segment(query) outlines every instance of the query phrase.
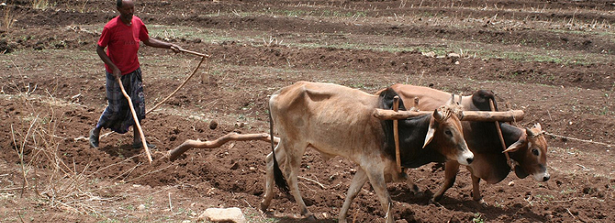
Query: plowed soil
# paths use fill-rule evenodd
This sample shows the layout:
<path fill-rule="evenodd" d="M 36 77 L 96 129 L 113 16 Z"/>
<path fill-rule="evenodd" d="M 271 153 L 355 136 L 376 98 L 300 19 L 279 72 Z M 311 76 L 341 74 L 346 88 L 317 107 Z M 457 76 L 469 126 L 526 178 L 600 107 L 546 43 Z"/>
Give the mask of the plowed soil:
<path fill-rule="evenodd" d="M 198 0 L 136 1 L 136 15 L 143 19 L 153 37 L 176 43 L 186 49 L 211 55 L 187 84 L 143 121 L 142 125 L 148 141 L 156 145 L 150 164 L 143 149 L 131 149 L 132 133 L 122 135 L 113 133 L 101 138 L 101 148 L 90 148 L 86 139 L 106 105 L 104 68 L 94 49 L 103 25 L 117 14 L 113 0 L 50 0 L 45 6 L 24 0 L 5 0 L 1 7 L 0 50 L 0 222 L 129 222 L 197 221 L 199 214 L 209 207 L 240 207 L 250 222 L 305 222 L 291 196 L 279 192 L 267 213 L 257 211 L 264 189 L 265 157 L 271 150 L 269 143 L 262 141 L 229 142 L 218 148 L 189 150 L 176 161 L 165 160 L 164 155 L 188 139 L 213 140 L 229 133 L 267 133 L 269 129 L 267 106 L 268 96 L 278 89 L 301 80 L 336 83 L 373 93 L 395 83 L 414 84 L 467 95 L 478 89 L 495 91 L 501 109 L 522 109 L 526 118 L 514 124 L 524 128 L 541 123 L 549 141 L 548 168 L 552 178 L 546 182 L 537 182 L 530 178 L 520 179 L 513 174 L 497 184 L 480 183 L 485 204 L 472 201 L 470 172 L 463 169 L 439 205 L 428 202 L 443 180 L 442 164 L 430 164 L 407 172 L 424 194 L 414 196 L 406 183 L 389 183 L 388 188 L 394 201 L 393 215 L 397 222 L 615 222 L 615 176 L 614 172 L 615 116 L 615 5 L 613 1 L 541 0 L 421 1 L 417 0 L 385 1 L 326 0 L 304 1 Z M 315 151 L 307 151 L 301 167 L 300 189 L 309 209 L 320 222 L 335 222 L 356 166 L 341 157 L 325 162 Z M 178 87 L 195 69 L 201 57 L 142 46 L 140 56 L 144 78 L 147 107 L 151 108 Z M 371 187 L 366 184 L 351 206 L 348 219 L 355 222 L 384 222 L 384 213 Z"/>

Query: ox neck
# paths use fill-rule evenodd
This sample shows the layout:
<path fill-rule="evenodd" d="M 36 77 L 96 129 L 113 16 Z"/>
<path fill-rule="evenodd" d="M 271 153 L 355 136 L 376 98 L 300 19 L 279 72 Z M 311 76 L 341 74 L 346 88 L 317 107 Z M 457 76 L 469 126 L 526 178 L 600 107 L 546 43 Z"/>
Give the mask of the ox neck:
<path fill-rule="evenodd" d="M 445 162 L 446 158 L 435 150 L 436 144 L 432 142 L 422 149 L 429 126 L 431 115 L 424 115 L 418 117 L 401 120 L 399 120 L 400 151 L 401 163 L 404 168 L 416 168 L 432 162 Z M 385 150 L 387 154 L 394 159 L 395 157 L 395 146 L 393 136 L 392 138 L 393 132 L 392 121 L 388 120 L 383 122 L 386 137 Z"/>

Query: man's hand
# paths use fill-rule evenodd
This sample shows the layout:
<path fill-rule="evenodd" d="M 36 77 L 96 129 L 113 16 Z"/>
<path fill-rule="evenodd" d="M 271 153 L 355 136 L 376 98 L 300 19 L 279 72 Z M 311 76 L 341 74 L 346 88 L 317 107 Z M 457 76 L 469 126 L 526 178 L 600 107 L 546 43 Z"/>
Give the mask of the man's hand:
<path fill-rule="evenodd" d="M 113 76 L 117 79 L 121 78 L 122 74 L 120 70 L 118 69 L 120 68 L 114 67 L 113 70 Z"/>
<path fill-rule="evenodd" d="M 182 49 L 182 48 L 175 44 L 171 44 L 171 45 L 170 49 L 172 50 L 176 53 L 180 53 Z"/>

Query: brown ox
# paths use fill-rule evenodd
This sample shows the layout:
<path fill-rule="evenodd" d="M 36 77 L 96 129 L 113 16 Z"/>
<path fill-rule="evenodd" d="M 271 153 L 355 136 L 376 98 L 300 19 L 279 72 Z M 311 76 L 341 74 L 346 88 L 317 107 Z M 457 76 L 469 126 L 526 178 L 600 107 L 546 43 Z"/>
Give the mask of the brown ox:
<path fill-rule="evenodd" d="M 386 214 L 386 222 L 394 222 L 391 213 L 392 201 L 386 189 L 386 182 L 393 180 L 406 180 L 406 175 L 396 172 L 395 152 L 391 134 L 384 134 L 392 131 L 390 121 L 381 121 L 372 115 L 376 107 L 390 106 L 391 91 L 386 91 L 380 96 L 366 93 L 362 91 L 334 84 L 322 83 L 300 82 L 283 88 L 273 94 L 269 102 L 272 128 L 279 134 L 280 142 L 267 157 L 266 189 L 260 210 L 266 211 L 274 195 L 273 190 L 274 178 L 280 189 L 290 185 L 290 191 L 301 210 L 301 214 L 309 218 L 314 218 L 313 214 L 308 211 L 299 191 L 297 177 L 302 156 L 308 147 L 320 152 L 326 160 L 335 156 L 342 156 L 356 163 L 359 167 L 349 187 L 347 195 L 338 217 L 339 222 L 346 222 L 347 213 L 352 201 L 365 183 L 369 180 Z M 435 110 L 431 115 L 426 115 L 399 121 L 399 131 L 403 164 L 409 166 L 438 161 L 454 160 L 462 164 L 472 163 L 473 154 L 468 150 L 461 131 L 461 123 L 456 115 L 453 115 L 447 106 Z M 412 157 L 406 156 L 412 152 L 417 155 Z"/>
<path fill-rule="evenodd" d="M 511 169 L 507 162 L 495 125 L 491 122 L 475 122 L 463 121 L 463 129 L 465 138 L 470 150 L 475 154 L 475 161 L 466 168 L 471 172 L 473 187 L 473 200 L 482 201 L 478 182 L 482 179 L 491 184 L 498 183 L 508 176 Z M 540 124 L 536 124 L 533 128 L 522 129 L 505 123 L 500 123 L 502 133 L 510 158 L 516 162 L 515 172 L 518 177 L 524 178 L 531 174 L 534 179 L 541 182 L 549 180 L 550 176 L 547 169 L 547 143 L 542 132 Z M 402 101 L 413 104 L 414 98 L 418 98 L 418 110 L 430 110 L 444 104 L 450 94 L 445 92 L 426 87 L 398 84 L 390 87 L 401 96 Z M 464 111 L 491 111 L 489 100 L 495 102 L 493 93 L 489 91 L 479 90 L 471 96 L 464 96 L 461 102 Z M 455 178 L 459 170 L 459 163 L 453 160 L 445 162 L 445 179 L 442 188 L 434 194 L 434 200 L 439 201 L 445 192 L 454 184 Z"/>

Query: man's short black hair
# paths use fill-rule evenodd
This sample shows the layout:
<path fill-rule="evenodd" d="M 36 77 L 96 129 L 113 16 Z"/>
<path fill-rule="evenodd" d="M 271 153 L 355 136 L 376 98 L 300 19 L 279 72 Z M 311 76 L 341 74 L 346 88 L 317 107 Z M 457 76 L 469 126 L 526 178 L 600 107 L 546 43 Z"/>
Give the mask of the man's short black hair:
<path fill-rule="evenodd" d="M 122 0 L 117 0 L 117 7 L 121 7 L 123 2 Z"/>

